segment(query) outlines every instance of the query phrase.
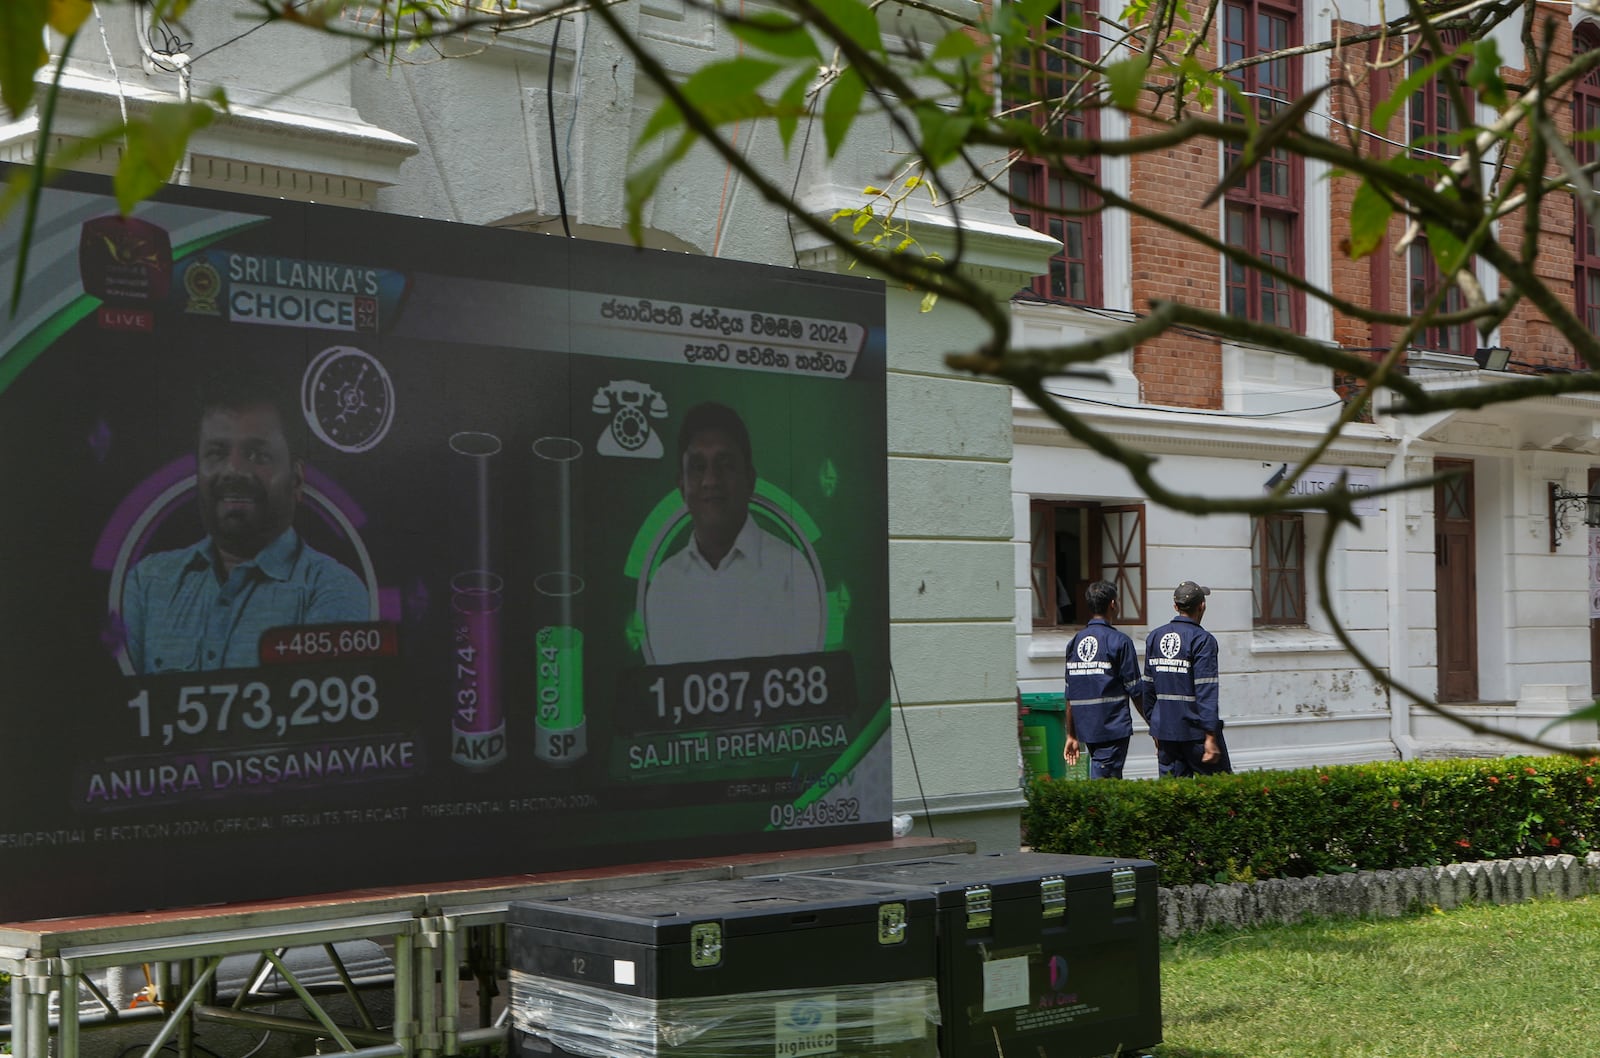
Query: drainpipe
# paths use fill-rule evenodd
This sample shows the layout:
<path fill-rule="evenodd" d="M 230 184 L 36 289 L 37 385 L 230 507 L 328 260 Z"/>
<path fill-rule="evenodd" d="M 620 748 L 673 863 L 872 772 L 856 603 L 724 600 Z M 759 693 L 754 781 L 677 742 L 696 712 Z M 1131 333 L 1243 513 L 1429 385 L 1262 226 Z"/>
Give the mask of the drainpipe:
<path fill-rule="evenodd" d="M 1406 581 L 1406 509 L 1411 501 L 1408 493 L 1391 494 L 1388 524 L 1387 572 L 1388 576 L 1389 674 L 1400 682 L 1410 685 L 1408 633 L 1410 625 L 1406 600 L 1410 585 Z M 1419 743 L 1411 735 L 1411 706 L 1409 701 L 1391 689 L 1388 694 L 1390 709 L 1390 737 L 1402 761 L 1419 756 Z M 1388 468 L 1387 480 L 1390 484 L 1403 483 L 1412 436 L 1402 427 L 1397 457 Z"/>

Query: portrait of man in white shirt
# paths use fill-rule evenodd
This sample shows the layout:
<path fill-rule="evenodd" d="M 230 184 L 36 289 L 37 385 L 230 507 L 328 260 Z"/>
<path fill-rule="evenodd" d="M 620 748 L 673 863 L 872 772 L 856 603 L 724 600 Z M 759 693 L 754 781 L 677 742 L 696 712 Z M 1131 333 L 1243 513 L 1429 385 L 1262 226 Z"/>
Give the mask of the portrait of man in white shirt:
<path fill-rule="evenodd" d="M 809 653 L 823 648 L 824 609 L 822 584 L 807 555 L 756 524 L 749 513 L 757 478 L 748 430 L 738 413 L 724 404 L 702 403 L 686 412 L 678 434 L 678 484 L 693 528 L 688 544 L 662 562 L 647 586 L 644 606 L 647 658 L 656 664 Z"/>

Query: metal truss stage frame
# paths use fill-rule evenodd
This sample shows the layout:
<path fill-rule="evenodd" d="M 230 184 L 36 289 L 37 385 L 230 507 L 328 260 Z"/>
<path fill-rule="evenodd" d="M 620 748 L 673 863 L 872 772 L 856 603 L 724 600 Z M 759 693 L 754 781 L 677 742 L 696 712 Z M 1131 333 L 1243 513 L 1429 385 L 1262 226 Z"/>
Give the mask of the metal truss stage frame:
<path fill-rule="evenodd" d="M 973 843 L 961 839 L 904 838 L 891 841 L 774 853 L 673 861 L 404 887 L 357 890 L 314 897 L 135 914 L 0 924 L 0 970 L 12 974 L 9 1038 L 16 1058 L 78 1058 L 83 1032 L 149 1021 L 160 1027 L 142 1054 L 152 1058 L 170 1047 L 181 1058 L 195 1058 L 196 1021 L 211 1020 L 315 1037 L 319 1053 L 359 1058 L 441 1058 L 508 1040 L 504 1016 L 487 1018 L 493 978 L 505 972 L 503 929 L 511 902 L 607 888 L 627 888 L 973 852 Z M 392 1025 L 382 1028 L 369 1013 L 361 992 L 342 962 L 335 945 L 355 940 L 376 942 L 392 955 Z M 340 983 L 330 991 L 349 999 L 356 1024 L 340 1024 L 327 1010 L 328 987 L 316 991 L 304 984 L 284 958 L 287 950 L 320 947 L 325 951 Z M 140 967 L 148 982 L 140 1005 L 128 1010 L 96 983 L 96 973 L 118 967 Z M 275 972 L 302 1004 L 303 1018 L 251 1011 L 251 1000 L 265 977 Z M 215 978 L 224 957 L 254 955 L 255 969 L 229 1005 L 219 1000 Z M 480 987 L 480 1024 L 463 1026 L 463 964 Z"/>

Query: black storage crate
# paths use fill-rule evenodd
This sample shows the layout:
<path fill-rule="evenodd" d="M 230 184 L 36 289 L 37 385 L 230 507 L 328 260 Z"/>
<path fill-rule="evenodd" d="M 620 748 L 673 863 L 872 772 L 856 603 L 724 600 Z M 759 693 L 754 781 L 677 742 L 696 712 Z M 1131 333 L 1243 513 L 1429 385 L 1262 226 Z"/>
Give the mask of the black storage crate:
<path fill-rule="evenodd" d="M 508 933 L 515 1042 L 524 1056 L 581 1055 L 591 1058 L 794 1058 L 833 1055 L 867 1058 L 937 1058 L 935 899 L 929 891 L 874 883 L 858 886 L 796 875 L 762 879 L 719 880 L 590 893 L 510 905 Z"/>
<path fill-rule="evenodd" d="M 1157 868 L 1150 861 L 1031 853 L 999 853 L 847 867 L 804 874 L 857 884 L 910 886 L 934 893 L 938 901 L 939 989 L 942 1010 L 941 1051 L 948 1058 L 1091 1058 L 1114 1053 L 1126 1055 L 1161 1042 Z"/>

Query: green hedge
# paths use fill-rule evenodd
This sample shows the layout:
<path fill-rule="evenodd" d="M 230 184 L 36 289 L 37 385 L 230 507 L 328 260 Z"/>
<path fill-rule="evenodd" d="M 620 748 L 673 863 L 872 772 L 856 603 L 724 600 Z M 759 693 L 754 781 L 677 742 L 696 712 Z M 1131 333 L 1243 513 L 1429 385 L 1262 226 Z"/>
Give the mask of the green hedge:
<path fill-rule="evenodd" d="M 1146 858 L 1158 863 L 1163 885 L 1242 881 L 1568 852 L 1581 856 L 1600 844 L 1600 759 L 1531 757 L 1478 760 L 1388 762 L 1155 781 L 1035 781 L 1029 786 L 1023 824 L 1027 842 L 1041 852 Z"/>

